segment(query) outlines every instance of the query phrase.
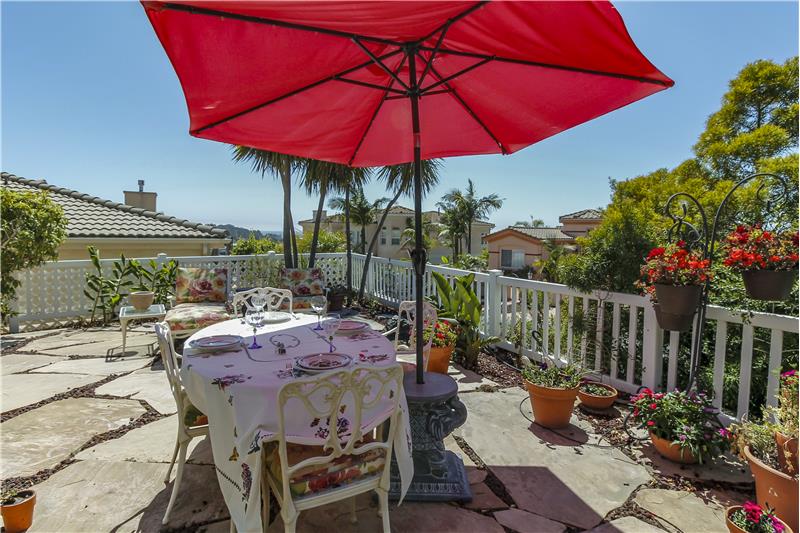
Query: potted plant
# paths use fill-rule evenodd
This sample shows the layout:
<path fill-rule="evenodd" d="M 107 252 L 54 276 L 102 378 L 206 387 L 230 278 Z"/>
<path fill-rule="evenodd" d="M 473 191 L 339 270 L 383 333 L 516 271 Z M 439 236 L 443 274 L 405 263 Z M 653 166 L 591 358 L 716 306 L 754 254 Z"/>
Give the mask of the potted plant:
<path fill-rule="evenodd" d="M 581 402 L 580 406 L 584 406 L 589 409 L 598 410 L 609 409 L 614 403 L 618 396 L 618 391 L 613 387 L 606 384 L 590 381 L 584 381 L 579 387 L 577 395 Z"/>
<path fill-rule="evenodd" d="M 747 500 L 743 506 L 733 506 L 726 509 L 726 524 L 730 533 L 791 533 L 792 530 L 779 518 L 775 515 L 774 511 L 768 508 L 765 509 L 756 503 Z"/>
<path fill-rule="evenodd" d="M 36 495 L 34 491 L 30 489 L 24 490 L 12 490 L 3 493 L 0 503 L 0 513 L 3 519 L 5 533 L 16 533 L 25 531 L 31 527 L 36 499 Z"/>
<path fill-rule="evenodd" d="M 652 249 L 649 253 L 641 271 L 645 286 L 653 289 L 646 291 L 655 296 L 654 305 L 657 319 L 661 327 L 668 330 L 687 331 L 691 326 L 692 320 L 700 301 L 703 285 L 709 278 L 710 261 L 701 257 L 697 252 L 688 250 L 684 241 Z"/>
<path fill-rule="evenodd" d="M 759 300 L 784 300 L 788 298 L 798 273 L 798 232 L 773 233 L 765 230 L 759 225 L 749 226 L 739 225 L 726 239 L 724 265 L 741 272 L 747 294 L 751 298 Z"/>
<path fill-rule="evenodd" d="M 340 285 L 336 285 L 329 288 L 327 296 L 328 298 L 328 311 L 332 312 L 342 310 L 344 306 L 344 302 L 348 292 L 346 287 Z"/>
<path fill-rule="evenodd" d="M 632 398 L 633 411 L 632 415 L 635 422 L 648 431 L 652 443 L 661 456 L 675 462 L 685 464 L 700 463 L 725 451 L 729 443 L 727 430 L 723 428 L 717 419 L 717 411 L 712 405 L 710 398 L 703 393 L 688 393 L 681 391 L 665 393 L 655 393 L 646 387 L 641 393 Z"/>
<path fill-rule="evenodd" d="M 769 422 L 744 421 L 730 425 L 732 446 L 742 459 L 748 461 L 756 486 L 756 496 L 758 504 L 775 510 L 775 514 L 794 530 L 798 529 L 798 480 L 796 474 L 792 476 L 780 471 L 774 425 Z"/>
<path fill-rule="evenodd" d="M 775 430 L 774 435 L 776 442 L 779 469 L 787 475 L 798 475 L 798 427 L 800 423 L 798 415 L 798 399 L 800 392 L 798 385 L 799 379 L 796 370 L 792 369 L 782 373 L 780 377 L 780 385 L 778 397 L 778 406 L 767 408 L 775 420 Z"/>
<path fill-rule="evenodd" d="M 455 348 L 457 339 L 457 326 L 443 320 L 439 320 L 433 326 L 429 326 L 424 330 L 423 337 L 426 344 L 431 339 L 431 348 L 429 356 L 427 370 L 430 372 L 436 372 L 442 374 L 447 374 L 448 369 L 451 356 Z"/>
<path fill-rule="evenodd" d="M 582 368 L 574 365 L 568 365 L 561 367 L 543 363 L 526 366 L 522 372 L 530 397 L 535 423 L 547 428 L 560 428 L 568 426 L 583 374 Z"/>

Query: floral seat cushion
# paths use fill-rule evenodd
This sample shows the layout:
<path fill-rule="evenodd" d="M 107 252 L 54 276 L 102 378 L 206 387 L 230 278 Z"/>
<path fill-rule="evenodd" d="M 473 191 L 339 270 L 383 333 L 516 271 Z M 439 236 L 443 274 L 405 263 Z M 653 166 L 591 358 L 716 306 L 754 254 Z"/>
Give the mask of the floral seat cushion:
<path fill-rule="evenodd" d="M 223 304 L 226 300 L 227 276 L 227 269 L 222 268 L 216 269 L 194 268 L 179 268 L 177 273 L 175 297 L 176 303 L 218 302 Z"/>
<path fill-rule="evenodd" d="M 309 297 L 317 295 L 323 295 L 325 291 L 325 286 L 324 275 L 321 269 L 317 268 L 307 269 L 291 269 L 283 268 L 281 272 L 280 286 L 291 290 L 294 297 Z"/>
<path fill-rule="evenodd" d="M 344 485 L 368 476 L 380 474 L 385 464 L 386 456 L 384 449 L 374 449 L 362 454 L 346 455 L 340 457 L 329 463 L 322 465 L 314 465 L 301 469 L 290 480 L 290 490 L 293 497 L 303 497 L 332 488 Z M 306 458 L 324 456 L 323 447 L 305 446 L 289 443 L 287 447 L 288 463 L 293 466 Z M 282 479 L 280 462 L 277 442 L 269 447 L 267 454 L 267 463 L 270 474 L 277 480 Z"/>
<path fill-rule="evenodd" d="M 224 303 L 182 303 L 174 307 L 167 312 L 165 319 L 172 331 L 191 331 L 198 330 L 204 327 L 227 320 L 231 318 L 226 309 Z"/>
<path fill-rule="evenodd" d="M 195 427 L 199 426 L 208 425 L 208 417 L 198 409 L 194 405 L 190 403 L 185 412 L 184 417 L 184 424 L 189 427 Z"/>

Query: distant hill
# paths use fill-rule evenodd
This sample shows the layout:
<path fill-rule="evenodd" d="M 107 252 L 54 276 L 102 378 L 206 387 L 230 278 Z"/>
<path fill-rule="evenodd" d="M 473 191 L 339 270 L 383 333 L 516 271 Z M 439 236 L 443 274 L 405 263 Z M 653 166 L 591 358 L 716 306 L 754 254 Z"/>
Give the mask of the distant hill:
<path fill-rule="evenodd" d="M 233 242 L 239 239 L 246 239 L 252 233 L 257 239 L 268 238 L 275 240 L 279 240 L 283 237 L 281 232 L 270 232 L 250 229 L 229 224 L 216 225 L 217 228 L 221 228 L 228 231 Z"/>

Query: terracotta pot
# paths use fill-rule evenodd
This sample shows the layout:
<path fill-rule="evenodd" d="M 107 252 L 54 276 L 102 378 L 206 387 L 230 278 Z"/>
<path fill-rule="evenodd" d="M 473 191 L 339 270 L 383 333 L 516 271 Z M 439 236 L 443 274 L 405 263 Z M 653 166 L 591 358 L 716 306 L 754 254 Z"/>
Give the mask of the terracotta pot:
<path fill-rule="evenodd" d="M 595 382 L 588 382 L 593 385 L 601 387 L 612 392 L 614 394 L 607 396 L 596 395 L 585 392 L 579 388 L 577 394 L 578 397 L 583 405 L 590 409 L 602 410 L 610 408 L 614 403 L 618 396 L 618 392 L 613 386 Z"/>
<path fill-rule="evenodd" d="M 742 508 L 742 506 L 734 506 L 726 508 L 726 524 L 728 529 L 730 533 L 748 533 L 740 528 L 730 520 L 731 515 L 735 512 Z M 784 533 L 793 533 L 791 528 L 783 521 L 779 519 L 784 527 Z"/>
<path fill-rule="evenodd" d="M 778 449 L 778 459 L 781 471 L 792 476 L 798 474 L 798 439 L 789 437 L 777 431 L 774 436 Z"/>
<path fill-rule="evenodd" d="M 673 462 L 684 464 L 695 464 L 699 461 L 690 450 L 682 450 L 680 446 L 666 439 L 664 439 L 651 432 L 649 434 L 652 443 L 661 456 Z"/>
<path fill-rule="evenodd" d="M 744 447 L 744 453 L 750 466 L 751 471 L 755 479 L 757 503 L 763 507 L 769 506 L 775 510 L 775 514 L 789 526 L 794 531 L 798 531 L 798 480 L 789 476 L 766 465 L 750 453 L 749 447 Z"/>
<path fill-rule="evenodd" d="M 768 270 L 750 270 L 741 272 L 748 297 L 758 300 L 773 301 L 785 300 L 789 297 L 794 282 L 797 278 L 798 274 L 797 270 L 780 271 Z"/>
<path fill-rule="evenodd" d="M 702 286 L 698 285 L 680 286 L 661 284 L 654 284 L 656 294 L 656 298 L 662 313 L 678 315 L 689 315 L 693 316 L 699 303 L 702 290 Z"/>
<path fill-rule="evenodd" d="M 674 331 L 689 331 L 692 327 L 694 319 L 694 314 L 681 315 L 669 313 L 664 313 L 658 303 L 654 303 L 653 305 L 657 321 L 660 327 L 665 330 Z"/>
<path fill-rule="evenodd" d="M 431 347 L 429 357 L 427 370 L 430 372 L 434 372 L 447 375 L 449 366 L 450 359 L 455 347 L 453 346 L 447 346 L 445 347 Z"/>
<path fill-rule="evenodd" d="M 136 291 L 130 293 L 128 296 L 128 302 L 138 311 L 145 311 L 153 304 L 154 298 L 154 293 L 151 291 Z"/>
<path fill-rule="evenodd" d="M 21 491 L 21 495 L 29 492 L 30 496 L 19 502 L 13 504 L 0 506 L 0 513 L 2 516 L 4 524 L 4 531 L 7 533 L 19 533 L 25 531 L 31 527 L 36 499 L 36 493 L 31 490 Z"/>
<path fill-rule="evenodd" d="M 568 426 L 579 387 L 568 389 L 559 389 L 539 386 L 526 380 L 526 386 L 530 396 L 535 422 L 543 427 L 556 429 Z"/>

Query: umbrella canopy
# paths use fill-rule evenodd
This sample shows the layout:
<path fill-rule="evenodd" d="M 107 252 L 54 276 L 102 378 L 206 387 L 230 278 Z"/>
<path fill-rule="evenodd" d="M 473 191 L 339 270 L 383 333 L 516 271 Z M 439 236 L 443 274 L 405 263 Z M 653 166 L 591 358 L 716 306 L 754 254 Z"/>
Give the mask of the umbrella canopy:
<path fill-rule="evenodd" d="M 354 166 L 373 166 L 415 162 L 415 226 L 417 247 L 414 251 L 417 332 L 422 331 L 422 293 L 426 259 L 422 244 L 420 160 L 451 156 L 496 153 L 507 154 L 671 86 L 673 82 L 652 65 L 635 46 L 613 4 L 602 1 L 517 2 L 395 1 L 143 1 L 144 8 L 181 81 L 189 110 L 192 136 Z M 422 384 L 422 335 L 416 335 L 417 382 Z"/>

